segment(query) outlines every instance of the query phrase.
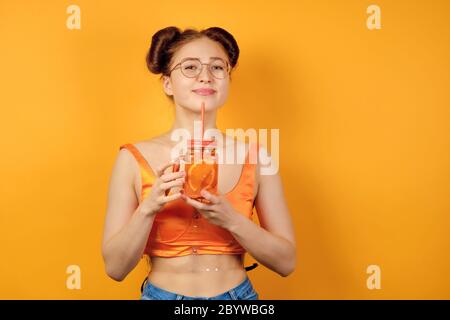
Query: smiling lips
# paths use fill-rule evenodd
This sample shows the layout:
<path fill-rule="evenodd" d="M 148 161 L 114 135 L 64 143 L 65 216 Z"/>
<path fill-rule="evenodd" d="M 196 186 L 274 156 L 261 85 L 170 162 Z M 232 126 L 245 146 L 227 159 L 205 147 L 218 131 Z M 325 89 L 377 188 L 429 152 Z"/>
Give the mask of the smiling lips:
<path fill-rule="evenodd" d="M 214 89 L 206 88 L 200 88 L 202 89 L 197 89 L 192 91 L 200 95 L 205 96 L 214 94 L 216 91 Z"/>

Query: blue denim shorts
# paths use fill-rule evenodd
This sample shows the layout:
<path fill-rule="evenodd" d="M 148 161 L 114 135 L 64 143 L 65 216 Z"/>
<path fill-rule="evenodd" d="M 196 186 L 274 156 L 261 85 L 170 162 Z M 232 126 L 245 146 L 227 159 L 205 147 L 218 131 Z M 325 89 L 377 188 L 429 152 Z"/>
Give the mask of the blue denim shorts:
<path fill-rule="evenodd" d="M 255 290 L 247 275 L 245 280 L 235 287 L 225 292 L 220 294 L 213 297 L 189 296 L 183 295 L 168 291 L 158 287 L 147 281 L 143 289 L 140 300 L 259 300 L 259 295 Z"/>

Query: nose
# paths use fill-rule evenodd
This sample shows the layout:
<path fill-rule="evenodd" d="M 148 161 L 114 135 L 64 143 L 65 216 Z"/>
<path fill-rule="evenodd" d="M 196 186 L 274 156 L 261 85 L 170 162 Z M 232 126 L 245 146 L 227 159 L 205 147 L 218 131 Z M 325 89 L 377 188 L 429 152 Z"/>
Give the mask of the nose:
<path fill-rule="evenodd" d="M 212 78 L 212 76 L 209 70 L 209 66 L 205 65 L 203 65 L 203 67 L 199 75 L 198 76 L 199 81 L 204 82 L 211 82 Z"/>

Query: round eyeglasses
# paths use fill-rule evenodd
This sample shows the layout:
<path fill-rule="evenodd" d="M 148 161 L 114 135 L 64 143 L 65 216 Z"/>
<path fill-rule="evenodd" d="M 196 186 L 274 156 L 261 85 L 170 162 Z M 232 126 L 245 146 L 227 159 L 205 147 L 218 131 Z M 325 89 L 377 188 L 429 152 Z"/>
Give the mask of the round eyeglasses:
<path fill-rule="evenodd" d="M 228 62 L 227 62 L 220 58 L 216 58 L 209 63 L 203 63 L 197 58 L 185 58 L 173 68 L 168 72 L 170 77 L 171 72 L 180 67 L 182 73 L 185 77 L 192 78 L 196 77 L 201 73 L 203 69 L 203 65 L 207 65 L 208 69 L 212 76 L 218 79 L 224 79 L 228 75 L 230 70 Z"/>

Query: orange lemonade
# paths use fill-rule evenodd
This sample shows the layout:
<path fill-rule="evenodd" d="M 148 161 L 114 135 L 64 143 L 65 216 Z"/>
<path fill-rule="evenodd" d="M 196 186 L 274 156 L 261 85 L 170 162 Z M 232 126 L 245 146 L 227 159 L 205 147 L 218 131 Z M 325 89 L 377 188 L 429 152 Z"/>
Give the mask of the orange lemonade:
<path fill-rule="evenodd" d="M 209 203 L 209 201 L 199 194 L 203 188 L 204 189 L 213 194 L 218 194 L 217 188 L 218 182 L 218 164 L 215 155 L 215 140 L 204 140 L 202 141 L 188 140 L 188 152 L 185 157 L 184 170 L 186 173 L 186 178 L 183 189 L 185 195 L 200 202 Z M 173 172 L 181 170 L 179 165 L 173 165 Z"/>

